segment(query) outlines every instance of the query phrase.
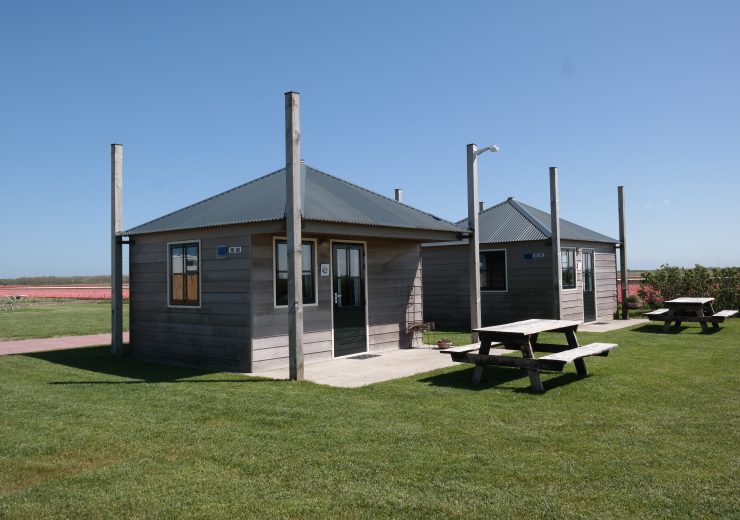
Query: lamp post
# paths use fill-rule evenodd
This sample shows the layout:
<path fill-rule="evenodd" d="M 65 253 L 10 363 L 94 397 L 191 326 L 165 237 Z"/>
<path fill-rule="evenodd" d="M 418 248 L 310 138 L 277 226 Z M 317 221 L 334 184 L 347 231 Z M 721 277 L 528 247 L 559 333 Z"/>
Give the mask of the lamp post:
<path fill-rule="evenodd" d="M 478 190 L 477 157 L 483 153 L 490 151 L 495 152 L 499 151 L 499 147 L 495 145 L 488 146 L 484 148 L 478 149 L 476 144 L 467 144 L 467 151 L 468 208 L 468 227 L 470 231 L 469 244 L 469 280 L 471 331 L 471 343 L 478 343 L 478 334 L 472 331 L 481 327 L 480 269 L 479 246 Z"/>

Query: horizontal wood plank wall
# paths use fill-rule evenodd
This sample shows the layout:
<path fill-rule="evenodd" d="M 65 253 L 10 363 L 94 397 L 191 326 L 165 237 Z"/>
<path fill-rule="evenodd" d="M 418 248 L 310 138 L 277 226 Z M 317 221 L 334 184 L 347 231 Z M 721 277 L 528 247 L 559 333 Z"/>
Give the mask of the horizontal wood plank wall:
<path fill-rule="evenodd" d="M 552 254 L 546 242 L 527 242 L 520 243 L 481 244 L 480 251 L 506 249 L 507 273 L 507 292 L 481 290 L 482 324 L 486 326 L 532 318 L 550 318 L 552 299 L 550 258 Z M 423 263 L 423 288 L 425 321 L 435 321 L 438 329 L 453 328 L 468 330 L 470 326 L 469 312 L 467 246 L 451 246 L 447 247 L 422 247 Z M 545 256 L 535 257 L 536 254 Z"/>
<path fill-rule="evenodd" d="M 616 252 L 612 247 L 612 252 L 596 252 L 595 257 L 595 277 L 597 308 L 597 320 L 601 321 L 613 319 L 617 309 Z"/>
<path fill-rule="evenodd" d="M 252 333 L 252 354 L 253 358 L 252 371 L 268 370 L 288 367 L 288 307 L 274 307 L 274 288 L 273 237 L 283 237 L 285 235 L 261 234 L 251 236 L 251 257 Z M 320 238 L 304 233 L 303 240 L 317 238 L 316 246 L 317 254 L 316 266 L 317 296 L 318 305 L 304 305 L 304 362 L 309 363 L 332 358 L 331 327 L 331 308 L 332 304 L 331 277 L 321 277 L 319 271 L 320 265 L 330 263 L 330 247 L 328 238 Z"/>
<path fill-rule="evenodd" d="M 418 346 L 422 344 L 421 334 L 406 333 L 409 325 L 423 321 L 423 312 L 420 244 L 413 242 L 397 240 L 369 239 L 367 243 L 366 260 L 367 258 L 369 348 L 371 352 Z"/>
<path fill-rule="evenodd" d="M 130 342 L 132 355 L 137 359 L 210 369 L 245 372 L 250 370 L 250 355 L 249 236 L 246 226 L 230 226 L 216 228 L 133 236 L 134 244 L 129 248 L 131 337 Z M 200 240 L 201 308 L 168 307 L 167 270 L 168 255 L 167 242 Z M 217 257 L 217 247 L 224 246 L 242 246 L 242 251 L 222 259 Z"/>
<path fill-rule="evenodd" d="M 437 329 L 461 329 L 466 330 L 470 329 L 468 262 L 468 253 L 467 246 L 450 246 L 446 247 L 422 247 L 423 314 L 425 322 L 435 322 Z"/>

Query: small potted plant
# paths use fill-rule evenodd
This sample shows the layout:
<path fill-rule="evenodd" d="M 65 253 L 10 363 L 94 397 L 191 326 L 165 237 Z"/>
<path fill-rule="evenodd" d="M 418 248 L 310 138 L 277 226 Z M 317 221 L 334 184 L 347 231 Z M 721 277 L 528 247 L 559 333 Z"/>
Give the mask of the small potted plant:
<path fill-rule="evenodd" d="M 437 345 L 439 349 L 447 349 L 451 347 L 452 346 L 452 342 L 449 338 L 445 337 L 443 337 L 437 341 Z"/>

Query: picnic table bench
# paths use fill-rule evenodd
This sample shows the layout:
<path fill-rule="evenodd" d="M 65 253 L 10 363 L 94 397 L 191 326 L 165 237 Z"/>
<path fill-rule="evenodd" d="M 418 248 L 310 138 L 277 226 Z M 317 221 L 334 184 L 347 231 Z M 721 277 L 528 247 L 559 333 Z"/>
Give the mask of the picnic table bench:
<path fill-rule="evenodd" d="M 573 362 L 578 374 L 583 377 L 589 375 L 583 358 L 591 356 L 607 356 L 610 350 L 616 348 L 618 344 L 606 343 L 594 343 L 579 347 L 576 332 L 579 322 L 566 320 L 531 319 L 512 323 L 476 329 L 480 339 L 480 346 L 472 345 L 447 349 L 439 352 L 452 355 L 452 361 L 472 363 L 476 365 L 473 375 L 473 384 L 480 384 L 485 366 L 503 366 L 519 368 L 527 370 L 532 389 L 539 392 L 545 391 L 539 375 L 539 371 L 562 371 L 566 364 Z M 543 343 L 538 342 L 538 337 L 541 332 L 557 332 L 565 334 L 567 345 Z M 490 354 L 493 346 L 501 346 L 514 352 L 520 351 L 523 357 L 519 358 L 506 355 Z M 534 357 L 534 351 L 553 353 L 539 358 Z"/>
<path fill-rule="evenodd" d="M 723 322 L 727 318 L 731 317 L 737 314 L 738 310 L 724 310 L 717 312 L 714 311 L 713 304 L 714 298 L 704 297 L 683 297 L 665 301 L 666 308 L 658 309 L 645 314 L 650 321 L 664 321 L 663 332 L 665 333 L 669 332 L 671 323 L 674 321 L 676 326 L 680 326 L 682 322 L 699 322 L 704 333 L 709 331 L 707 324 L 711 322 L 713 327 L 716 331 L 720 328 L 719 324 Z"/>

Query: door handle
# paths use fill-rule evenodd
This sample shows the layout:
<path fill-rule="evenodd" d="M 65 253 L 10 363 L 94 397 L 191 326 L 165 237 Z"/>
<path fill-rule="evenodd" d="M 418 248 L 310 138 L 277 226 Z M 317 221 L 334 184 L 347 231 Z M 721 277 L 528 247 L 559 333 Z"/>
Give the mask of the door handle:
<path fill-rule="evenodd" d="M 334 303 L 337 304 L 341 305 L 342 295 L 337 293 L 334 293 Z"/>

